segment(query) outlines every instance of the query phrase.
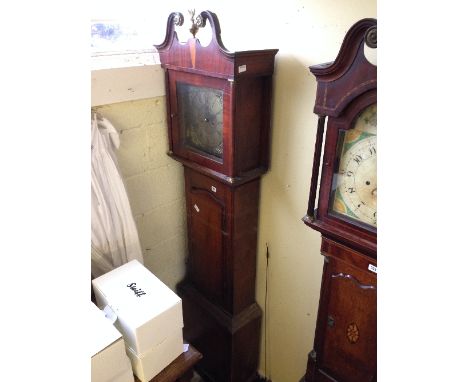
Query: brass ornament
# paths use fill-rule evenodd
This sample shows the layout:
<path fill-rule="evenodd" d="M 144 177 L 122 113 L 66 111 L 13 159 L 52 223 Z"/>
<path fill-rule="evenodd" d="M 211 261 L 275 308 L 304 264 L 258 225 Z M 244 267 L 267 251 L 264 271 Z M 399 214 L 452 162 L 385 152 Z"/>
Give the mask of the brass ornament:
<path fill-rule="evenodd" d="M 200 14 L 199 15 L 195 17 L 195 9 L 191 9 L 193 10 L 188 10 L 189 15 L 190 13 L 192 25 L 190 29 L 190 32 L 193 36 L 195 38 L 197 33 L 199 29 L 205 27 L 206 23 L 206 19 Z"/>

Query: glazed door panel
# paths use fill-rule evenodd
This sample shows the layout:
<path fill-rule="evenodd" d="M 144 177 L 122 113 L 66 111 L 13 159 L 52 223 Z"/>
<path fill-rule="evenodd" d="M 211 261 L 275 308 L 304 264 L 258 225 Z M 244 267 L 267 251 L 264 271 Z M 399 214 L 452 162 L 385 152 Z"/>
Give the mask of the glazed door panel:
<path fill-rule="evenodd" d="M 232 94 L 232 84 L 225 79 L 191 73 L 168 70 L 168 75 L 170 118 L 170 135 L 171 149 L 176 156 L 189 161 L 222 173 L 232 175 L 232 118 L 231 114 Z"/>
<path fill-rule="evenodd" d="M 377 295 L 376 282 L 376 276 L 370 272 L 359 269 L 335 258 L 327 257 L 329 263 L 325 265 L 323 304 L 321 303 L 320 323 L 322 338 L 317 345 L 317 352 L 321 357 L 317 360 L 320 368 L 340 381 L 353 382 L 371 382 L 375 376 L 376 368 L 376 300 Z"/>

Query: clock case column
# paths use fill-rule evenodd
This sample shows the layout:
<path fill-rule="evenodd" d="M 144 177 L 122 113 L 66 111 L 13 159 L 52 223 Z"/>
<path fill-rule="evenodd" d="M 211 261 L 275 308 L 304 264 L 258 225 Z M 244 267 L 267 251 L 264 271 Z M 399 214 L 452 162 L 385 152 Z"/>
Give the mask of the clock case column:
<path fill-rule="evenodd" d="M 246 382 L 256 380 L 259 357 L 261 310 L 255 300 L 257 233 L 260 178 L 269 168 L 270 112 L 272 77 L 277 49 L 239 52 L 228 52 L 221 41 L 219 21 L 214 13 L 205 10 L 197 18 L 198 27 L 204 27 L 207 19 L 212 27 L 212 42 L 203 48 L 197 39 L 191 39 L 185 44 L 180 44 L 174 26 L 183 24 L 183 15 L 173 12 L 169 17 L 165 41 L 157 47 L 166 76 L 167 102 L 170 155 L 184 165 L 189 253 L 186 276 L 176 288 L 183 300 L 184 324 L 184 337 L 204 354 L 196 370 L 208 381 L 225 382 Z M 177 81 L 200 87 L 210 87 L 223 90 L 223 155 L 219 158 L 185 145 L 181 129 L 181 119 L 178 113 Z"/>
<path fill-rule="evenodd" d="M 324 263 L 314 345 L 308 356 L 307 370 L 300 382 L 373 382 L 377 380 L 376 367 L 376 319 L 377 276 L 373 271 L 377 264 L 377 228 L 334 215 L 330 210 L 334 171 L 337 165 L 338 131 L 351 128 L 359 113 L 370 105 L 377 102 L 377 68 L 366 60 L 364 46 L 376 48 L 376 38 L 377 24 L 375 19 L 363 19 L 351 27 L 345 37 L 335 62 L 313 66 L 309 69 L 317 77 L 317 93 L 314 112 L 319 115 L 308 208 L 304 223 L 322 234 L 321 253 L 324 257 Z"/>

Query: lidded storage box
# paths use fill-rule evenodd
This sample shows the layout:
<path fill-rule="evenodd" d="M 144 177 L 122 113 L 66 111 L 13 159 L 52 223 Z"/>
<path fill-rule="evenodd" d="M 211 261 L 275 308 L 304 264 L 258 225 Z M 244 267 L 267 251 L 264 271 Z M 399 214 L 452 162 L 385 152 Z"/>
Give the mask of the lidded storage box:
<path fill-rule="evenodd" d="M 134 373 L 144 382 L 152 378 L 156 375 L 183 352 L 183 345 L 182 332 L 183 324 L 181 299 L 152 273 L 135 259 L 93 280 L 92 282 L 97 304 L 100 309 L 106 309 L 111 315 L 115 314 L 115 326 L 122 334 L 125 341 L 127 353 L 132 363 Z"/>
<path fill-rule="evenodd" d="M 91 352 L 91 382 L 132 382 L 134 381 L 131 363 L 126 354 L 124 341 L 121 334 L 95 305 L 91 301 L 90 314 L 91 342 L 90 354 Z"/>

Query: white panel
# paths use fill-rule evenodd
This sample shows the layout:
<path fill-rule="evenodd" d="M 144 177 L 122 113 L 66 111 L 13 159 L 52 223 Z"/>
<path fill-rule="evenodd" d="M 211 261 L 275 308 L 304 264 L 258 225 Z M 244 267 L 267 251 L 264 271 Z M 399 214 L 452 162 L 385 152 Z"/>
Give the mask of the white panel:
<path fill-rule="evenodd" d="M 161 96 L 165 96 L 165 88 L 164 71 L 159 63 L 152 65 L 137 66 L 122 68 L 116 68 L 96 70 L 92 70 L 92 83 L 91 106 L 96 106 Z"/>

